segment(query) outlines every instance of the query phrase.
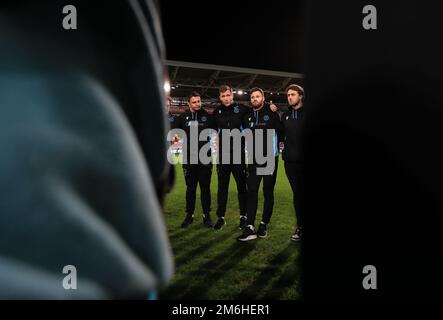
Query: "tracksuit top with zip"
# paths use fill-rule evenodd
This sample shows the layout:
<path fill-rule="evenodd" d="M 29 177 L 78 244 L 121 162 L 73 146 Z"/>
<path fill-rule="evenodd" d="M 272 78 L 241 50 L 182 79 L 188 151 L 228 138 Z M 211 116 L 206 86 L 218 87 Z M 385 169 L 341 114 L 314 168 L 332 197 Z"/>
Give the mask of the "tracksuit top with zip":
<path fill-rule="evenodd" d="M 303 162 L 302 145 L 303 138 L 304 116 L 304 106 L 296 110 L 291 107 L 284 113 L 281 119 L 283 127 L 283 135 L 284 143 L 283 156 L 283 160 L 287 162 Z"/>
<path fill-rule="evenodd" d="M 250 129 L 252 131 L 254 139 L 254 149 L 253 164 L 256 164 L 255 154 L 257 145 L 259 142 L 255 136 L 255 129 L 264 129 L 263 134 L 263 140 L 262 142 L 265 158 L 268 153 L 266 140 L 267 134 L 266 129 L 274 129 L 275 131 L 273 139 L 274 139 L 273 148 L 272 152 L 276 158 L 279 154 L 278 142 L 282 140 L 282 125 L 278 113 L 273 112 L 270 108 L 269 104 L 265 103 L 261 109 L 255 110 L 251 108 L 249 112 L 244 116 L 243 120 L 243 124 L 244 130 Z"/>
<path fill-rule="evenodd" d="M 230 153 L 232 160 L 233 150 L 233 143 L 231 138 L 229 150 L 222 150 L 222 129 L 230 129 L 228 130 L 236 129 L 243 130 L 243 119 L 244 115 L 248 113 L 252 109 L 242 104 L 234 103 L 232 105 L 228 106 L 221 104 L 215 109 L 213 113 L 215 125 L 219 134 L 217 143 L 218 147 L 219 158 L 222 153 Z M 243 157 L 244 159 L 244 153 L 245 147 L 244 143 L 242 143 Z"/>
<path fill-rule="evenodd" d="M 190 146 L 191 136 L 190 134 L 191 126 L 198 126 L 198 135 L 200 135 L 201 131 L 205 129 L 214 129 L 214 123 L 212 115 L 202 108 L 194 113 L 188 110 L 180 115 L 175 122 L 175 127 L 181 129 L 185 131 L 187 136 L 187 146 L 188 154 L 187 158 L 190 159 L 191 153 Z M 198 141 L 198 153 L 202 147 L 207 144 L 208 141 L 211 141 L 211 136 L 207 136 L 209 137 L 204 141 Z M 207 154 L 210 155 L 210 149 Z"/>

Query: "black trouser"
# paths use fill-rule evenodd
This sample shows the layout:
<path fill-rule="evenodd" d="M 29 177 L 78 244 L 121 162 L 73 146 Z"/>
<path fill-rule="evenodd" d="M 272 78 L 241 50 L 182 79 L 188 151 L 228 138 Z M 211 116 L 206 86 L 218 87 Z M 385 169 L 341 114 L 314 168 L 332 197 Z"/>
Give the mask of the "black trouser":
<path fill-rule="evenodd" d="M 294 207 L 296 214 L 297 223 L 298 227 L 302 227 L 304 222 L 304 177 L 304 168 L 302 163 L 292 162 L 285 162 L 285 171 L 293 192 L 293 201 Z"/>
<path fill-rule="evenodd" d="M 211 199 L 210 184 L 212 172 L 212 164 L 207 165 L 199 164 L 187 164 L 183 165 L 183 169 L 186 185 L 187 186 L 186 193 L 186 211 L 188 215 L 194 214 L 196 198 L 196 194 L 197 184 L 200 186 L 201 200 L 204 215 L 205 214 L 210 214 L 211 208 Z"/>
<path fill-rule="evenodd" d="M 228 197 L 228 191 L 230 179 L 231 171 L 236 182 L 237 186 L 240 215 L 246 215 L 247 196 L 246 185 L 246 165 L 242 164 L 217 164 L 218 185 L 217 202 L 218 202 L 217 215 L 219 217 L 224 217 L 226 210 L 227 201 Z"/>
<path fill-rule="evenodd" d="M 264 204 L 262 220 L 265 224 L 269 223 L 273 212 L 274 200 L 274 189 L 276 181 L 277 176 L 278 164 L 278 156 L 275 159 L 275 167 L 274 171 L 272 175 L 257 175 L 256 171 L 257 167 L 256 165 L 248 165 L 247 174 L 247 224 L 255 226 L 255 222 L 258 204 L 258 195 L 259 187 L 263 177 L 263 186 Z"/>

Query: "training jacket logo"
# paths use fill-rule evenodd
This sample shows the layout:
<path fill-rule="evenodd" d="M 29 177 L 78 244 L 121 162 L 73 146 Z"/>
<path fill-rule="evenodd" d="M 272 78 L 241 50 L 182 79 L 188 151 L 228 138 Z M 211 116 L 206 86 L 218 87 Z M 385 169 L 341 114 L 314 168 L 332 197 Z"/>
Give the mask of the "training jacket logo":
<path fill-rule="evenodd" d="M 238 106 L 235 106 L 233 110 L 235 114 L 236 113 L 239 113 L 240 111 Z"/>
<path fill-rule="evenodd" d="M 269 121 L 269 119 L 270 119 L 268 115 L 265 115 L 263 119 L 265 120 L 263 121 Z"/>

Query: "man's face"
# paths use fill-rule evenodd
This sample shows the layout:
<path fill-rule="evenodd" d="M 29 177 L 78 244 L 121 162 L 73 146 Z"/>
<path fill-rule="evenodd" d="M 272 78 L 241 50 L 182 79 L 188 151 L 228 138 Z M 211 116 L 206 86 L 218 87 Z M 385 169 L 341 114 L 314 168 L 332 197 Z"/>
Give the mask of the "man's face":
<path fill-rule="evenodd" d="M 288 103 L 290 106 L 294 106 L 298 105 L 301 100 L 302 99 L 300 95 L 297 91 L 293 90 L 289 89 L 291 90 L 288 90 L 287 95 Z"/>
<path fill-rule="evenodd" d="M 220 94 L 219 98 L 223 105 L 228 106 L 232 105 L 233 103 L 233 95 L 231 91 L 232 90 L 226 90 L 225 92 L 221 93 Z"/>
<path fill-rule="evenodd" d="M 201 108 L 201 98 L 197 96 L 193 96 L 188 102 L 188 105 L 191 110 L 192 111 L 194 112 L 200 110 Z"/>
<path fill-rule="evenodd" d="M 251 93 L 250 98 L 251 103 L 253 108 L 256 109 L 262 106 L 263 102 L 264 102 L 264 98 L 261 92 L 259 91 L 255 91 Z"/>

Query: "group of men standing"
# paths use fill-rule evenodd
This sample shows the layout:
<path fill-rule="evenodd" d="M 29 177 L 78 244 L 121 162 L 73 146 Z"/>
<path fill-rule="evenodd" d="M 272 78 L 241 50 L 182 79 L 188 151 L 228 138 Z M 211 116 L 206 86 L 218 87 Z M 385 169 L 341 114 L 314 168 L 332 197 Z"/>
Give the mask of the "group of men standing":
<path fill-rule="evenodd" d="M 279 150 L 279 143 L 284 142 L 283 157 L 286 173 L 293 192 L 293 200 L 298 225 L 290 239 L 297 241 L 301 240 L 303 224 L 303 172 L 302 137 L 304 117 L 303 101 L 304 91 L 300 85 L 290 84 L 286 90 L 289 107 L 287 111 L 280 117 L 274 104 L 265 102 L 265 94 L 261 88 L 250 89 L 250 107 L 235 102 L 232 87 L 223 84 L 219 89 L 219 97 L 221 104 L 210 114 L 202 108 L 201 95 L 197 92 L 191 92 L 188 96 L 189 109 L 178 117 L 168 114 L 171 128 L 183 130 L 183 146 L 184 150 L 183 169 L 186 185 L 186 216 L 182 224 L 183 229 L 193 223 L 195 206 L 197 185 L 200 186 L 201 200 L 203 211 L 203 224 L 218 230 L 222 229 L 226 224 L 225 216 L 231 172 L 237 185 L 239 209 L 239 227 L 244 231 L 237 239 L 242 242 L 267 237 L 268 233 L 267 227 L 271 220 L 274 204 L 274 189 L 277 177 Z M 216 221 L 213 225 L 211 218 L 211 199 L 210 184 L 212 172 L 212 162 L 208 163 L 202 161 L 194 162 L 190 161 L 192 156 L 191 142 L 198 146 L 193 152 L 202 155 L 202 150 L 212 137 L 209 133 L 206 139 L 201 139 L 201 133 L 207 129 L 217 130 L 218 136 L 217 169 L 218 183 Z M 257 229 L 255 228 L 259 187 L 263 179 L 264 202 L 262 219 Z M 221 134 L 226 131 L 229 133 L 236 132 L 250 135 L 252 140 L 240 139 L 240 145 L 234 143 L 232 134 Z M 267 165 L 261 159 L 271 159 L 271 171 L 259 171 Z M 193 136 L 191 132 L 194 127 L 199 135 Z M 271 140 L 262 137 L 272 132 Z M 257 149 L 263 153 L 259 159 L 257 153 Z M 211 157 L 211 150 L 207 149 L 207 156 Z"/>

